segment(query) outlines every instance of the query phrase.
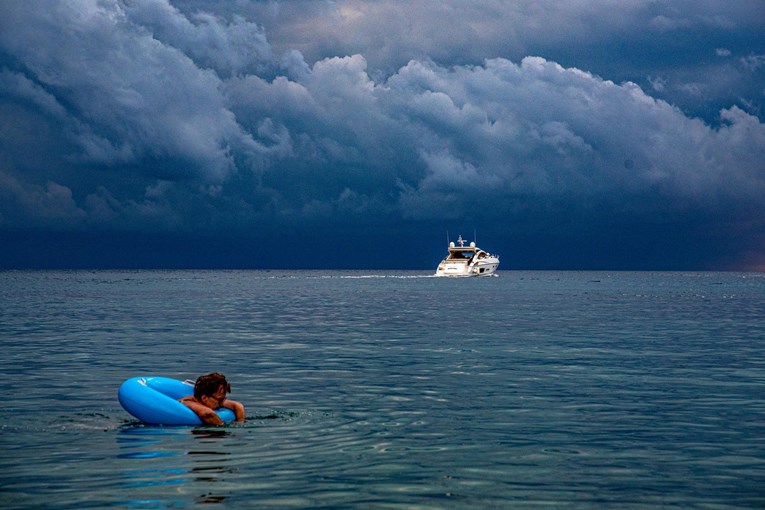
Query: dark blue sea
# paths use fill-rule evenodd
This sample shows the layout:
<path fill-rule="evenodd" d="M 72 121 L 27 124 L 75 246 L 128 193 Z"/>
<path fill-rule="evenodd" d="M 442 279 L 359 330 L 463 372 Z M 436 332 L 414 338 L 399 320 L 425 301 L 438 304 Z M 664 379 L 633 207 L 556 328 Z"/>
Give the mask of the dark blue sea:
<path fill-rule="evenodd" d="M 220 508 L 299 509 L 323 508 L 456 509 L 472 508 L 693 509 L 765 508 L 765 273 L 545 272 L 502 271 L 484 280 L 431 278 L 431 272 L 195 271 L 0 271 L 0 508 L 181 508 L 216 505 Z M 225 373 L 233 385 L 231 397 L 246 404 L 248 421 L 220 428 L 144 426 L 121 409 L 116 396 L 121 381 L 136 375 L 157 375 L 187 379 L 212 371 Z"/>

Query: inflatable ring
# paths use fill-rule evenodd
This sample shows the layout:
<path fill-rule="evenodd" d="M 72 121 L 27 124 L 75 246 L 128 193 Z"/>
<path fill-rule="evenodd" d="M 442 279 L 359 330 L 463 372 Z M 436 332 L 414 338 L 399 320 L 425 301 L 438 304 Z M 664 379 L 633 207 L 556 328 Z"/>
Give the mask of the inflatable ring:
<path fill-rule="evenodd" d="M 119 389 L 118 398 L 123 408 L 134 417 L 147 424 L 164 425 L 202 425 L 203 423 L 196 413 L 177 400 L 193 394 L 194 384 L 165 377 L 150 377 L 134 377 L 123 382 Z M 221 408 L 215 411 L 224 423 L 234 422 L 235 416 L 231 409 Z"/>

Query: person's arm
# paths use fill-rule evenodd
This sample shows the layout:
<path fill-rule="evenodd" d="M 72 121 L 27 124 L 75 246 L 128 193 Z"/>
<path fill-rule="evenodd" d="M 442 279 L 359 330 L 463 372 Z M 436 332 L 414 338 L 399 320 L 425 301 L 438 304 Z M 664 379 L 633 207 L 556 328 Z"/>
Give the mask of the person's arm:
<path fill-rule="evenodd" d="M 190 408 L 201 419 L 203 423 L 210 425 L 223 425 L 224 423 L 214 410 L 194 400 L 184 398 L 179 401 Z"/>
<path fill-rule="evenodd" d="M 239 402 L 227 399 L 223 402 L 222 407 L 229 409 L 234 412 L 237 421 L 244 421 L 246 416 L 244 406 Z"/>

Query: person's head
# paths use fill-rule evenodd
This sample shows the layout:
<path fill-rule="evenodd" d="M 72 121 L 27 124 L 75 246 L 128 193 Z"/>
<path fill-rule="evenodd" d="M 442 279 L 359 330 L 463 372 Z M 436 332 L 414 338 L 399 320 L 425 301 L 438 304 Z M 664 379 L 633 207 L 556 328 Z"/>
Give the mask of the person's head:
<path fill-rule="evenodd" d="M 194 397 L 205 405 L 214 409 L 220 407 L 226 399 L 226 394 L 231 391 L 231 386 L 226 380 L 225 376 L 219 373 L 212 373 L 206 375 L 200 376 L 196 381 L 194 389 Z"/>

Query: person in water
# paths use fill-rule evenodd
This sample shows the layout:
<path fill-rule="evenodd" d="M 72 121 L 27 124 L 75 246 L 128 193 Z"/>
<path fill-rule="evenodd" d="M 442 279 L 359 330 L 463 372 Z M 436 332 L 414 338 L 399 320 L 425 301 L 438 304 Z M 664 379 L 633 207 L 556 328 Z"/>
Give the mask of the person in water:
<path fill-rule="evenodd" d="M 222 420 L 214 410 L 221 408 L 226 408 L 232 410 L 237 421 L 245 421 L 245 409 L 241 403 L 226 398 L 227 393 L 232 390 L 224 375 L 216 373 L 199 376 L 196 381 L 193 395 L 179 399 L 179 401 L 194 411 L 205 424 L 214 425 L 224 425 Z"/>

